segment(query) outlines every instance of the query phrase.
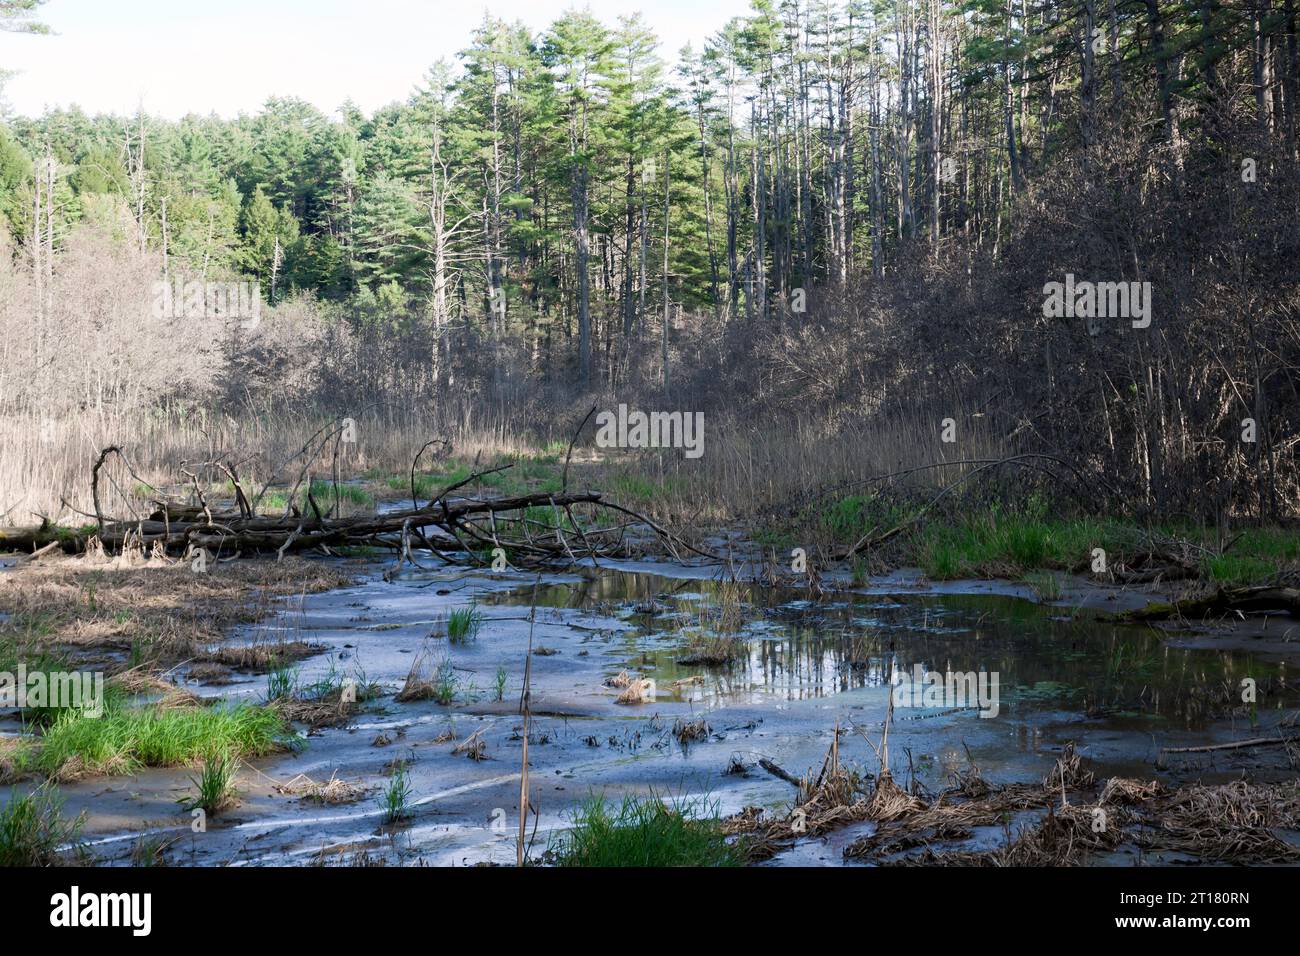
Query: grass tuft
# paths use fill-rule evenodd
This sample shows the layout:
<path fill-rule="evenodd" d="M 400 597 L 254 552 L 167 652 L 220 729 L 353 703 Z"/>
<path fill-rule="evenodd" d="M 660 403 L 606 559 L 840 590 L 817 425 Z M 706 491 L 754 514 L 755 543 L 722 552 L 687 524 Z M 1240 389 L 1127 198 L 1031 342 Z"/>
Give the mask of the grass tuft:
<path fill-rule="evenodd" d="M 474 605 L 464 608 L 457 608 L 450 611 L 447 622 L 448 640 L 454 644 L 463 644 L 476 639 L 483 620 L 482 612 Z"/>
<path fill-rule="evenodd" d="M 25 795 L 19 795 L 16 789 L 11 789 L 8 801 L 0 809 L 0 867 L 24 867 L 52 865 L 57 859 L 57 848 L 76 839 L 83 822 L 82 816 L 70 821 L 62 816 L 63 801 L 52 787 L 43 786 Z"/>
<path fill-rule="evenodd" d="M 198 772 L 190 777 L 196 791 L 196 796 L 183 801 L 186 810 L 201 809 L 208 815 L 214 815 L 226 808 L 235 805 L 236 799 L 234 784 L 239 768 L 239 760 L 221 752 L 214 752 L 206 756 Z"/>
<path fill-rule="evenodd" d="M 682 800 L 667 804 L 655 797 L 641 798 L 628 796 L 614 809 L 599 797 L 592 797 L 575 812 L 573 828 L 556 838 L 549 852 L 559 866 L 606 867 L 691 867 L 736 866 L 743 864 L 741 852 L 726 839 L 717 816 L 717 807 L 703 802 Z"/>
<path fill-rule="evenodd" d="M 409 803 L 413 790 L 409 783 L 408 773 L 404 764 L 397 764 L 393 769 L 387 786 L 378 798 L 378 804 L 383 813 L 384 824 L 392 825 L 410 817 L 410 807 Z"/>

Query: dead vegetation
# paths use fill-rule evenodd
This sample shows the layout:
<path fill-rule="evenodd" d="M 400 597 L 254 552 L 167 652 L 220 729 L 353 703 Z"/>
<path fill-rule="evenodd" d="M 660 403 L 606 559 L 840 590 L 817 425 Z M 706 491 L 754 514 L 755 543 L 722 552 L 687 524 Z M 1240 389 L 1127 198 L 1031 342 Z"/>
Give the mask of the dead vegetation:
<path fill-rule="evenodd" d="M 275 786 L 276 791 L 284 795 L 299 798 L 306 802 L 332 806 L 353 803 L 361 799 L 368 790 L 364 787 L 352 784 L 338 778 L 336 771 L 327 782 L 321 783 L 304 774 L 300 774 L 286 782 Z"/>
<path fill-rule="evenodd" d="M 655 697 L 655 686 L 653 681 L 645 678 L 632 678 L 624 686 L 620 694 L 616 697 L 615 703 L 627 705 L 646 703 L 654 703 Z"/>
<path fill-rule="evenodd" d="M 455 696 L 459 681 L 449 659 L 444 658 L 435 665 L 427 643 L 414 657 L 402 687 L 395 697 L 395 702 L 402 703 L 417 701 L 432 700 L 445 705 L 451 703 Z"/>
<path fill-rule="evenodd" d="M 197 678 L 205 672 L 199 666 L 221 666 L 218 677 L 230 669 L 259 672 L 317 652 L 317 647 L 301 640 L 258 640 L 246 645 L 225 644 L 225 636 L 235 626 L 255 624 L 278 610 L 281 599 L 348 586 L 355 578 L 345 570 L 299 559 L 277 563 L 249 562 L 212 565 L 207 573 L 195 573 L 187 563 L 156 557 L 145 558 L 138 552 L 128 560 L 87 555 L 78 558 L 56 557 L 28 564 L 0 576 L 0 642 L 8 640 L 33 653 L 54 649 L 85 662 L 99 663 L 112 674 L 133 670 L 139 678 L 183 664 L 192 666 L 191 675 Z"/>
<path fill-rule="evenodd" d="M 742 637 L 735 635 L 722 635 L 696 634 L 689 639 L 681 654 L 677 659 L 677 663 L 684 666 L 723 666 L 743 657 L 747 650 L 747 643 Z"/>
<path fill-rule="evenodd" d="M 706 740 L 711 732 L 711 728 L 703 718 L 698 718 L 694 720 L 688 720 L 684 718 L 678 718 L 675 722 L 671 732 L 681 745 L 686 746 L 693 742 Z"/>
<path fill-rule="evenodd" d="M 1171 602 L 1158 602 L 1114 616 L 1123 621 L 1162 621 L 1171 619 L 1190 620 L 1227 614 L 1243 614 L 1267 612 L 1282 612 L 1300 618 L 1300 589 L 1295 587 L 1273 586 L 1218 587 Z"/>
<path fill-rule="evenodd" d="M 478 729 L 467 738 L 459 743 L 452 749 L 452 753 L 457 755 L 464 754 L 471 760 L 479 761 L 487 759 L 486 753 L 487 745 L 483 737 L 483 729 Z"/>
<path fill-rule="evenodd" d="M 1067 745 L 1040 784 L 991 784 L 972 761 L 967 771 L 954 773 L 953 785 L 930 799 L 915 785 L 903 789 L 885 768 L 871 782 L 838 766 L 836 741 L 818 777 L 799 779 L 799 796 L 788 815 L 768 820 L 762 808 L 750 807 L 724 821 L 726 833 L 739 837 L 751 862 L 769 858 L 804 837 L 816 836 L 851 823 L 873 821 L 876 828 L 846 846 L 845 859 L 882 865 L 1020 866 L 1077 866 L 1128 846 L 1141 853 L 1161 852 L 1193 860 L 1239 864 L 1300 863 L 1300 847 L 1278 833 L 1300 829 L 1300 781 L 1277 784 L 1256 784 L 1241 780 L 1225 784 L 1193 784 L 1173 789 L 1159 782 L 1112 777 L 1100 785 L 1072 744 Z M 989 828 L 985 847 L 970 848 L 978 828 Z M 1031 817 L 1017 828 L 1012 825 L 1018 814 Z"/>
<path fill-rule="evenodd" d="M 327 697 L 312 699 L 297 697 L 286 698 L 276 701 L 272 705 L 286 721 L 305 725 L 311 732 L 328 727 L 336 727 L 347 723 L 351 716 L 360 709 L 357 702 L 345 700 L 341 694 L 332 694 Z"/>

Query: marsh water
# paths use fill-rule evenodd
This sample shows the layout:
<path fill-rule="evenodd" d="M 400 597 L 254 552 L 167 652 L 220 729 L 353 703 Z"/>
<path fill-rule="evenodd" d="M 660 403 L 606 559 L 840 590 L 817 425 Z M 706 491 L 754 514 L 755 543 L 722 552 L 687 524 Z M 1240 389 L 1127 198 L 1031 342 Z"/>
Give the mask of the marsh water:
<path fill-rule="evenodd" d="M 524 723 L 518 708 L 527 664 L 531 681 L 528 760 L 534 817 L 527 825 L 533 855 L 539 854 L 585 799 L 654 793 L 726 815 L 752 805 L 784 813 L 795 789 L 757 766 L 762 758 L 797 776 L 819 767 L 839 727 L 842 760 L 875 772 L 877 741 L 894 700 L 889 741 L 894 774 L 937 792 L 973 760 L 995 782 L 1040 780 L 1071 741 L 1099 775 L 1228 780 L 1253 756 L 1232 753 L 1156 768 L 1160 750 L 1254 737 L 1300 703 L 1290 675 L 1290 643 L 1210 645 L 1145 627 L 1099 623 L 1092 608 L 1131 606 L 1135 596 L 1066 581 L 1057 601 L 1042 603 L 1024 586 L 975 581 L 931 587 L 915 575 L 829 583 L 825 593 L 757 584 L 708 566 L 660 562 L 604 562 L 572 573 L 542 575 L 410 569 L 389 581 L 380 566 L 361 562 L 358 585 L 285 602 L 271 618 L 231 637 L 249 643 L 302 639 L 322 648 L 298 665 L 300 683 L 343 675 L 382 690 L 347 726 L 313 732 L 298 751 L 259 761 L 241 777 L 241 803 L 196 834 L 176 803 L 191 790 L 183 771 L 151 770 L 129 778 L 100 778 L 65 787 L 69 810 L 86 809 L 89 849 L 107 862 L 126 862 L 142 833 L 167 841 L 172 862 L 235 866 L 385 859 L 389 863 L 467 864 L 515 862 Z M 890 675 L 979 673 L 991 679 L 981 700 L 898 696 Z M 301 773 L 322 783 L 334 776 L 370 790 L 351 805 L 317 806 L 275 790 Z M 393 698 L 416 661 L 453 675 L 454 701 L 397 703 Z M 375 798 L 399 763 L 410 774 L 411 819 L 387 829 Z M 840 864 L 850 832 L 804 841 L 771 862 Z M 608 681 L 622 672 L 654 680 L 653 699 L 623 705 Z M 262 699 L 268 678 L 239 674 L 234 684 L 191 689 L 235 699 Z M 475 638 L 454 644 L 446 638 L 448 613 L 472 605 L 483 617 Z M 687 663 L 698 644 L 726 638 L 739 651 L 725 664 Z M 672 731 L 680 719 L 706 724 L 705 738 L 684 745 Z M 477 731 L 485 747 L 477 760 L 454 748 Z M 1242 680 L 1253 680 L 1258 702 L 1242 704 Z"/>

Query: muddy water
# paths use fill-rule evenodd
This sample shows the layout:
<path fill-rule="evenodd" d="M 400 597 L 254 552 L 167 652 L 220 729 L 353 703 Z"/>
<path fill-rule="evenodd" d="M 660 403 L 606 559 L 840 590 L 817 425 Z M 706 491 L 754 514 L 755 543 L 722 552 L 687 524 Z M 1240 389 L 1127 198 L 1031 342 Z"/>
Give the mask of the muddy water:
<path fill-rule="evenodd" d="M 361 585 L 290 602 L 273 618 L 232 638 L 249 643 L 304 638 L 325 649 L 298 666 L 303 684 L 333 673 L 381 685 L 384 695 L 346 726 L 310 735 L 301 751 L 258 762 L 241 776 L 242 803 L 196 834 L 176 805 L 191 789 L 183 771 L 152 771 L 129 778 L 102 778 L 65 788 L 69 810 L 87 809 L 90 849 L 107 862 L 126 862 L 141 832 L 170 840 L 169 859 L 184 865 L 276 865 L 372 858 L 440 865 L 514 861 L 524 724 L 517 711 L 526 661 L 531 661 L 530 783 L 537 819 L 528 826 L 536 853 L 589 795 L 660 794 L 706 801 L 724 815 L 753 804 L 783 812 L 794 788 L 756 767 L 764 757 L 798 776 L 821 763 L 838 724 L 843 729 L 842 758 L 876 771 L 877 757 L 861 734 L 878 739 L 891 694 L 890 673 L 969 672 L 997 678 L 996 697 L 953 701 L 897 694 L 889 742 L 895 771 L 937 791 L 972 758 L 988 780 L 1040 780 L 1065 744 L 1073 740 L 1101 777 L 1117 774 L 1172 780 L 1229 778 L 1259 758 L 1247 752 L 1156 770 L 1158 750 L 1258 736 L 1300 702 L 1287 673 L 1296 660 L 1287 646 L 1186 647 L 1151 629 L 1100 625 L 1079 606 L 1122 606 L 1131 596 L 1068 587 L 1053 607 L 1034 603 L 1022 587 L 963 582 L 931 590 L 906 574 L 823 595 L 720 582 L 713 567 L 626 562 L 545 578 L 536 587 L 537 610 L 528 658 L 534 579 L 525 575 L 411 571 L 388 583 L 375 566 Z M 392 697 L 422 653 L 427 664 L 449 661 L 456 683 L 454 703 L 396 703 Z M 277 793 L 274 786 L 301 774 L 322 782 L 334 775 L 372 791 L 350 806 L 320 807 Z M 395 760 L 407 764 L 412 790 L 412 819 L 396 829 L 384 829 L 376 799 Z M 802 843 L 773 862 L 841 864 L 841 849 L 860 829 Z M 742 648 L 734 661 L 718 667 L 684 663 L 691 640 L 731 636 Z M 605 680 L 623 671 L 655 681 L 654 701 L 622 706 Z M 484 617 L 476 640 L 454 646 L 445 638 L 447 613 L 474 604 Z M 231 686 L 193 688 L 201 693 L 254 700 L 265 694 L 266 678 L 246 676 Z M 683 747 L 672 733 L 675 721 L 704 719 L 709 737 Z M 487 746 L 481 761 L 452 749 L 476 731 Z M 1239 706 L 1241 679 L 1256 681 L 1259 703 L 1254 709 Z"/>

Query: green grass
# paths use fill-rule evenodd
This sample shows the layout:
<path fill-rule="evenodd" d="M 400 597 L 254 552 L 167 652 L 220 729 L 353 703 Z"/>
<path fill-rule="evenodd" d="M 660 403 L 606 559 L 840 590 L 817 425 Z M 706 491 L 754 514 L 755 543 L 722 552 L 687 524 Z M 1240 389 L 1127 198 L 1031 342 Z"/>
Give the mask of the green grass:
<path fill-rule="evenodd" d="M 576 533 L 576 527 L 563 510 L 547 505 L 542 506 L 530 506 L 523 511 L 521 520 L 528 522 L 528 531 L 532 534 L 545 534 L 558 528 L 569 534 Z"/>
<path fill-rule="evenodd" d="M 339 483 L 338 488 L 338 495 L 340 500 L 362 507 L 372 507 L 375 502 L 374 497 L 362 487 L 352 484 Z M 320 479 L 313 479 L 310 486 L 311 495 L 322 505 L 334 500 L 334 487 L 331 481 Z"/>
<path fill-rule="evenodd" d="M 286 665 L 273 667 L 267 674 L 267 682 L 266 703 L 292 698 L 297 690 L 298 678 L 298 672 L 296 668 Z"/>
<path fill-rule="evenodd" d="M 1094 548 L 1103 548 L 1111 555 L 1118 555 L 1135 547 L 1140 534 L 1136 528 L 1105 519 L 1050 519 L 1018 514 L 1005 515 L 992 511 L 983 516 L 953 524 L 927 523 L 914 539 L 916 557 L 930 578 L 947 579 L 965 576 L 1022 576 L 1032 571 L 1049 568 L 1076 569 L 1086 565 Z"/>
<path fill-rule="evenodd" d="M 191 775 L 190 779 L 196 790 L 196 795 L 182 802 L 186 810 L 201 809 L 208 815 L 214 815 L 234 802 L 235 796 L 234 783 L 239 767 L 238 759 L 219 751 L 214 751 L 205 757 L 202 766 L 196 774 Z"/>
<path fill-rule="evenodd" d="M 1270 578 L 1283 566 L 1300 562 L 1300 533 L 1287 529 L 1264 528 L 1244 530 L 1226 553 L 1202 560 L 1202 574 L 1214 583 L 1226 586 L 1236 586 L 1260 583 Z"/>
<path fill-rule="evenodd" d="M 1062 591 L 1060 581 L 1056 574 L 1049 571 L 1034 571 L 1025 575 L 1025 581 L 1034 591 L 1041 601 L 1053 602 L 1060 599 Z"/>
<path fill-rule="evenodd" d="M 464 608 L 456 608 L 450 611 L 447 622 L 448 640 L 454 644 L 463 644 L 476 639 L 484 617 L 475 605 Z"/>
<path fill-rule="evenodd" d="M 666 804 L 655 797 L 641 798 L 628 796 L 613 809 L 602 798 L 592 797 L 575 812 L 572 829 L 556 838 L 551 847 L 551 854 L 559 866 L 604 867 L 692 867 L 737 866 L 744 864 L 741 851 L 727 841 L 721 830 L 715 806 L 682 801 Z"/>
<path fill-rule="evenodd" d="M 341 699 L 345 689 L 351 687 L 352 701 L 359 704 L 374 700 L 383 691 L 378 683 L 370 681 L 358 659 L 349 674 L 338 670 L 334 661 L 330 662 L 328 672 L 308 685 L 295 684 L 294 696 L 306 701 L 335 701 Z"/>
<path fill-rule="evenodd" d="M 851 495 L 832 503 L 825 508 L 817 518 L 821 527 L 839 540 L 855 542 L 870 532 L 886 530 L 902 522 L 907 516 L 896 504 L 871 495 Z"/>
<path fill-rule="evenodd" d="M 384 824 L 392 825 L 410 817 L 409 801 L 413 792 L 405 766 L 400 764 L 393 768 L 388 785 L 378 798 L 378 804 L 383 813 Z"/>
<path fill-rule="evenodd" d="M 0 669 L 16 677 L 19 664 L 25 665 L 28 674 L 43 672 L 47 674 L 76 671 L 67 658 L 49 650 L 38 647 L 29 641 L 35 632 L 30 628 L 25 632 L 28 640 L 0 639 Z M 41 726 L 49 726 L 61 715 L 69 711 L 69 707 L 39 706 L 24 707 L 20 715 L 25 722 Z M 102 705 L 105 709 L 121 704 L 126 698 L 126 693 L 114 684 L 104 684 Z M 31 622 L 31 627 L 37 627 L 39 622 Z"/>
<path fill-rule="evenodd" d="M 511 463 L 511 468 L 483 476 L 460 491 L 472 492 L 479 486 L 501 495 L 513 495 L 536 491 L 559 491 L 561 487 L 560 469 L 552 455 L 499 459 L 491 463 L 474 464 L 453 460 L 442 463 L 438 471 L 415 475 L 416 495 L 422 499 L 431 499 L 450 486 L 466 481 L 473 473 Z M 407 474 L 389 476 L 383 480 L 388 489 L 409 496 L 411 491 L 411 476 Z"/>
<path fill-rule="evenodd" d="M 415 475 L 416 494 L 423 499 L 432 497 L 451 485 L 465 480 L 472 472 L 468 466 L 457 466 L 446 472 Z M 409 494 L 411 485 L 410 476 L 390 476 L 385 483 L 390 489 Z"/>
<path fill-rule="evenodd" d="M 1045 501 L 1036 497 L 1015 510 L 993 506 L 974 515 L 946 520 L 932 514 L 898 540 L 910 551 L 901 560 L 919 564 L 932 580 L 965 577 L 1021 577 L 1047 568 L 1087 573 L 1095 547 L 1105 550 L 1110 564 L 1146 549 L 1144 529 L 1121 520 L 1093 517 L 1056 518 Z M 760 543 L 783 550 L 802 539 L 799 527 L 826 535 L 841 543 L 852 543 L 873 532 L 878 534 L 906 521 L 910 513 L 893 503 L 870 495 L 852 495 L 797 517 L 789 526 L 764 527 L 755 536 Z M 1264 528 L 1240 531 L 1227 553 L 1201 560 L 1202 577 L 1224 586 L 1263 583 L 1285 566 L 1300 563 L 1300 534 L 1286 529 Z M 1189 523 L 1165 523 L 1151 529 L 1155 536 L 1188 541 L 1212 551 L 1218 546 L 1213 529 Z M 1050 588 L 1043 579 L 1034 579 Z"/>
<path fill-rule="evenodd" d="M 295 742 L 287 725 L 274 709 L 245 704 L 233 706 L 159 708 L 155 706 L 110 708 L 99 718 L 85 717 L 76 712 L 64 712 L 45 732 L 33 761 L 36 768 L 52 776 L 73 760 L 90 773 L 129 773 L 143 766 L 174 766 L 192 763 L 218 751 L 237 757 L 262 756 Z"/>
<path fill-rule="evenodd" d="M 659 480 L 631 472 L 620 471 L 609 482 L 609 498 L 622 504 L 647 505 L 664 500 L 680 492 L 688 492 L 680 481 L 667 478 Z"/>
<path fill-rule="evenodd" d="M 21 796 L 15 788 L 10 790 L 9 798 L 0 809 L 0 867 L 26 867 L 50 865 L 56 858 L 56 847 L 72 842 L 79 833 L 84 819 L 80 817 L 70 821 L 62 816 L 63 802 L 55 790 L 47 785 Z"/>
<path fill-rule="evenodd" d="M 338 489 L 339 500 L 363 508 L 372 508 L 375 503 L 374 496 L 359 486 L 340 482 Z M 267 513 L 283 513 L 289 505 L 288 489 L 273 489 L 266 492 L 258 506 L 260 511 Z M 331 480 L 313 479 L 310 484 L 310 493 L 323 511 L 334 503 L 334 486 Z M 307 508 L 307 492 L 300 487 L 294 500 L 300 510 Z"/>
<path fill-rule="evenodd" d="M 432 685 L 432 698 L 437 702 L 445 706 L 449 705 L 454 701 L 459 685 L 459 679 L 455 672 L 452 662 L 448 659 L 444 658 L 439 664 L 433 678 Z"/>
<path fill-rule="evenodd" d="M 1146 529 L 1124 520 L 1095 516 L 1060 517 L 1044 497 L 1033 496 L 1017 506 L 981 505 L 973 512 L 946 517 L 938 513 L 929 513 L 890 544 L 885 558 L 898 565 L 917 564 L 934 580 L 970 577 L 1023 578 L 1031 572 L 1052 569 L 1088 574 L 1095 548 L 1104 549 L 1110 565 L 1144 553 L 1151 537 L 1188 541 L 1213 553 L 1220 546 L 1214 528 L 1190 522 L 1165 522 Z M 806 509 L 788 518 L 754 529 L 754 541 L 777 552 L 778 561 L 785 558 L 790 549 L 824 537 L 845 546 L 905 523 L 916 513 L 913 508 L 887 496 L 856 494 Z M 1300 565 L 1300 533 L 1282 528 L 1250 528 L 1233 532 L 1227 553 L 1202 558 L 1200 570 L 1204 580 L 1226 586 L 1264 583 L 1286 567 Z M 651 495 L 651 485 L 643 478 L 627 476 L 623 484 L 636 495 Z"/>

